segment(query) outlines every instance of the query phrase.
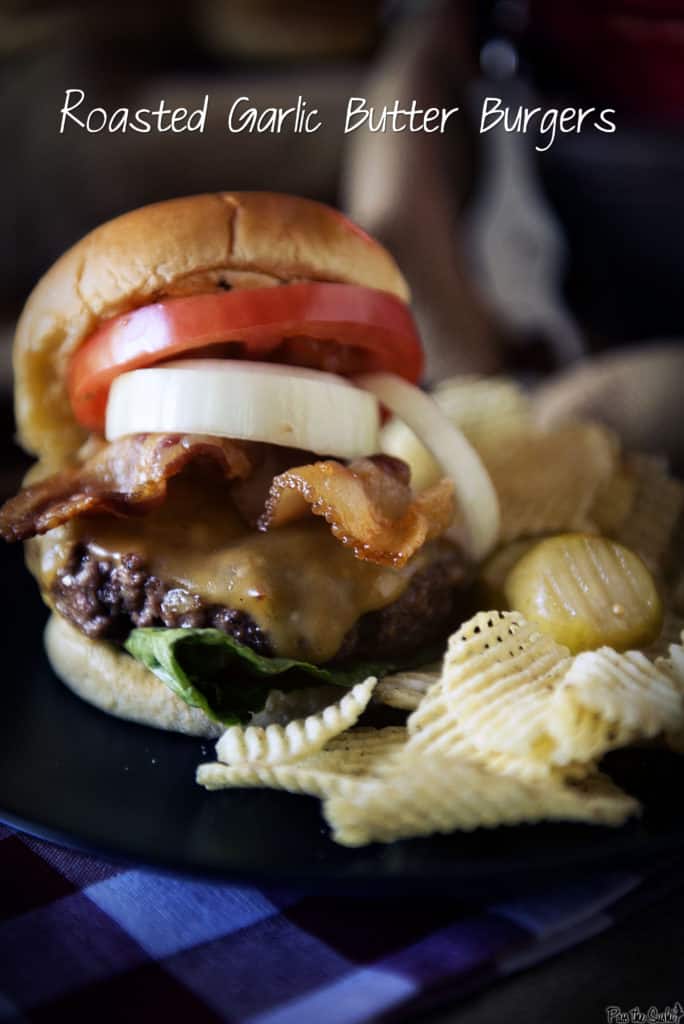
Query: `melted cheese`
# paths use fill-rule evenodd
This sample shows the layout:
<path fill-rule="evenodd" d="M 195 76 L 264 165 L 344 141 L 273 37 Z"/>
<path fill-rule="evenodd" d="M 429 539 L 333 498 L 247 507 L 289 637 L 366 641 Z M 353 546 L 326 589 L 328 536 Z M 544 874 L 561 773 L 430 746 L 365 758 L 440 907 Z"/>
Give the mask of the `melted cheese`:
<path fill-rule="evenodd" d="M 68 530 L 53 531 L 52 543 L 48 534 L 41 545 L 40 570 L 44 585 L 63 566 L 75 539 L 90 544 L 96 553 L 118 559 L 131 552 L 141 555 L 149 573 L 200 596 L 206 601 L 247 612 L 269 637 L 276 653 L 320 664 L 336 655 L 347 632 L 361 615 L 392 603 L 402 594 L 414 572 L 428 560 L 423 550 L 403 570 L 381 567 L 356 559 L 350 550 L 334 539 L 324 522 L 313 518 L 263 534 L 247 529 L 238 518 L 222 488 L 208 494 L 206 488 L 174 486 L 163 506 L 141 518 L 96 517 L 73 522 Z"/>

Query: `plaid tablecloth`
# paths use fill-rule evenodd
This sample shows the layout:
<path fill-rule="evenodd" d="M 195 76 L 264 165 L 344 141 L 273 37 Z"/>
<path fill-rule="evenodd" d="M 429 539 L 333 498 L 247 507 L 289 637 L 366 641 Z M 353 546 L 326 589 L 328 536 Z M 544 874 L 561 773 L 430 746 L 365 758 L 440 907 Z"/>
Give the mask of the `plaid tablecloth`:
<path fill-rule="evenodd" d="M 108 864 L 0 827 L 0 1020 L 155 1020 L 224 1021 L 257 1024 L 355 1024 L 387 1018 L 405 1019 L 418 1009 L 439 1001 L 456 999 L 605 930 L 620 917 L 684 882 L 684 867 L 677 861 L 650 866 L 648 878 L 632 871 L 598 871 L 579 878 L 561 878 L 515 899 L 474 903 L 460 894 L 391 890 L 369 898 L 277 886 L 266 888 L 179 879 L 142 869 Z"/>

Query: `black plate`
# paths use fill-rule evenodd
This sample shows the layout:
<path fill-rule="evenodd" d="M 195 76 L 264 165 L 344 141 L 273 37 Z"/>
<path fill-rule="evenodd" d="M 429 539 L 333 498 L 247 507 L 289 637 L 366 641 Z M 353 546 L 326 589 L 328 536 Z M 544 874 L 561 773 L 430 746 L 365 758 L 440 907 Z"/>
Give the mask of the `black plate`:
<path fill-rule="evenodd" d="M 585 826 L 549 825 L 500 829 L 348 850 L 330 841 L 316 800 L 265 791 L 241 790 L 207 793 L 193 782 L 197 764 L 212 757 L 211 744 L 116 720 L 77 699 L 53 676 L 42 650 L 41 633 L 46 614 L 17 547 L 1 549 L 0 632 L 3 672 L 0 718 L 0 819 L 39 836 L 114 859 L 137 862 L 194 875 L 234 878 L 354 881 L 373 880 L 467 883 L 468 888 L 520 881 L 521 873 L 533 868 L 536 875 L 601 862 L 628 864 L 656 853 L 684 849 L 684 761 L 652 750 L 612 756 L 612 775 L 647 802 L 645 817 L 618 830 Z"/>

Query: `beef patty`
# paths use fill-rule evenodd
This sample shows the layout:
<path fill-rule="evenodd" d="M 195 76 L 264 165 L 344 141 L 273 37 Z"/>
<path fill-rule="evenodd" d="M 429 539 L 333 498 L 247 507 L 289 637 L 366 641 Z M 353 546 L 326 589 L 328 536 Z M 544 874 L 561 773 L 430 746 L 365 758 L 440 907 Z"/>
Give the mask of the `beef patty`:
<path fill-rule="evenodd" d="M 76 544 L 65 567 L 56 576 L 50 595 L 57 611 L 91 638 L 122 642 L 135 627 L 213 627 L 225 632 L 262 655 L 274 655 L 269 637 L 246 612 L 207 602 L 198 595 L 148 573 L 142 557 L 131 553 L 118 560 L 97 556 L 85 544 Z M 466 577 L 463 559 L 455 552 L 417 571 L 400 597 L 384 608 L 363 615 L 347 634 L 335 660 L 403 656 L 441 639 L 456 622 L 463 598 L 463 584 Z"/>

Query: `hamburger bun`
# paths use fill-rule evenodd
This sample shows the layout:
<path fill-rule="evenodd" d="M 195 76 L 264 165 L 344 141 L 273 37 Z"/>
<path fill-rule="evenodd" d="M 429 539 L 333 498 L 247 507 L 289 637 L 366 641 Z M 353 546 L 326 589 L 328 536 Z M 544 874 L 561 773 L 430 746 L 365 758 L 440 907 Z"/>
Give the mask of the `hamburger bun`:
<path fill-rule="evenodd" d="M 103 320 L 164 298 L 213 291 L 222 287 L 255 287 L 307 280 L 363 285 L 385 291 L 405 301 L 409 298 L 408 286 L 388 251 L 334 210 L 315 201 L 266 192 L 211 193 L 161 202 L 127 213 L 95 229 L 63 255 L 42 278 L 29 297 L 17 327 L 14 350 L 16 416 L 19 442 L 52 470 L 77 450 L 87 435 L 73 417 L 66 390 L 66 374 L 70 357 Z"/>
<path fill-rule="evenodd" d="M 108 643 L 88 638 L 54 612 L 48 621 L 44 635 L 45 652 L 56 675 L 79 697 L 100 709 L 117 717 L 166 730 L 204 738 L 216 738 L 223 732 L 223 727 L 210 719 L 199 709 L 190 706 L 178 697 L 150 671 L 125 652 Z"/>
<path fill-rule="evenodd" d="M 387 250 L 333 209 L 313 201 L 271 193 L 218 193 L 178 199 L 141 208 L 102 225 L 84 238 L 55 263 L 31 293 L 17 327 L 14 351 L 16 415 L 20 442 L 39 459 L 25 481 L 34 483 L 62 468 L 88 437 L 73 416 L 67 390 L 68 366 L 73 355 L 103 321 L 165 299 L 211 293 L 230 288 L 260 288 L 307 281 L 358 285 L 383 291 L 404 302 L 409 298 L 407 284 Z M 194 498 L 197 477 L 191 483 L 192 501 L 184 505 L 182 488 L 176 493 L 182 535 L 172 543 L 184 557 L 183 572 L 164 569 L 164 538 L 153 530 L 137 551 L 138 525 L 133 523 L 131 536 L 105 537 L 98 548 L 97 517 L 80 533 L 80 514 L 41 535 L 27 535 L 26 559 L 52 612 L 43 639 L 53 671 L 75 694 L 108 714 L 143 724 L 208 739 L 224 731 L 200 709 L 188 705 L 149 670 L 116 644 L 141 622 L 173 628 L 187 623 L 185 613 L 164 595 L 187 590 L 198 629 L 215 623 L 245 642 L 270 645 L 275 617 L 282 613 L 276 602 L 255 619 L 221 592 L 217 598 L 199 567 L 204 552 L 213 568 L 220 544 L 229 549 L 235 542 L 233 534 L 211 533 Z M 443 616 L 453 569 L 427 563 L 405 590 L 388 605 L 393 621 L 384 621 L 384 609 L 346 602 L 354 613 L 346 630 L 355 652 L 369 642 L 364 615 L 372 616 L 373 633 L 394 628 L 392 635 L 412 635 L 406 621 L 424 622 L 415 609 L 432 600 Z M 331 572 L 329 551 L 320 552 L 315 529 L 305 533 L 301 549 L 289 547 L 281 561 L 286 565 L 294 549 L 307 564 L 305 589 L 318 584 L 326 595 Z M 248 530 L 237 546 L 237 566 L 251 566 L 252 544 L 261 550 L 262 533 Z M 190 535 L 209 538 L 195 541 L 200 556 L 185 569 L 185 543 Z M 53 486 L 91 487 L 65 473 Z M 320 618 L 316 607 L 307 626 L 316 637 Z M 435 616 L 425 615 L 424 621 L 434 629 Z M 273 558 L 270 547 L 267 580 Z"/>

